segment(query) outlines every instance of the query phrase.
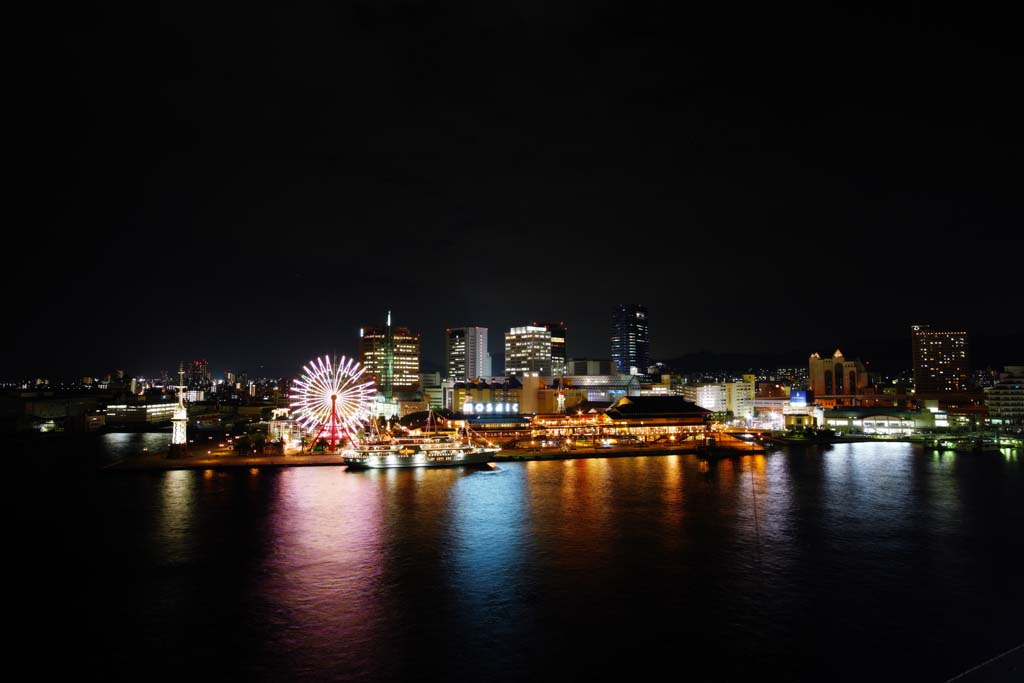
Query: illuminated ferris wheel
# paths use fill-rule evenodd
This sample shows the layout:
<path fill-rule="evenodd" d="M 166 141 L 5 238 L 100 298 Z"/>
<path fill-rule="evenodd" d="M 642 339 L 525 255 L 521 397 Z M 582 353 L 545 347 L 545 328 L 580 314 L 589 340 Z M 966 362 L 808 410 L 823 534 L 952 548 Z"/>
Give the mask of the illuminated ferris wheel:
<path fill-rule="evenodd" d="M 335 451 L 338 444 L 345 436 L 354 441 L 356 431 L 361 423 L 371 417 L 372 400 L 375 393 L 373 382 L 362 380 L 364 369 L 353 359 L 347 359 L 343 356 L 338 360 L 325 356 L 316 359 L 305 366 L 299 379 L 294 380 L 289 394 L 291 410 L 298 424 L 309 432 L 315 433 L 310 448 L 323 436 L 327 441 L 331 451 Z"/>

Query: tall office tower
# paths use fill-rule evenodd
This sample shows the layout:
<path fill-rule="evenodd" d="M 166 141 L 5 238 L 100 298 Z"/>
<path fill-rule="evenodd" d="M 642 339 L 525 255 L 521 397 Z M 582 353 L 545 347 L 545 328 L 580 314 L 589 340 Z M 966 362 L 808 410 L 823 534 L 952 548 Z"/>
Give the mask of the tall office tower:
<path fill-rule="evenodd" d="M 612 318 L 611 345 L 611 358 L 620 374 L 646 374 L 649 363 L 649 343 L 647 307 L 639 304 L 625 304 L 614 307 Z"/>
<path fill-rule="evenodd" d="M 551 333 L 544 327 L 530 325 L 512 328 L 505 335 L 505 376 L 523 375 L 528 372 L 535 372 L 544 377 L 551 376 Z"/>
<path fill-rule="evenodd" d="M 488 329 L 484 327 L 463 327 L 461 328 L 447 328 L 446 333 L 446 358 L 447 378 L 454 381 L 465 382 L 481 377 L 491 376 L 491 359 L 488 349 Z"/>
<path fill-rule="evenodd" d="M 188 386 L 191 389 L 205 389 L 212 384 L 212 375 L 210 371 L 208 362 L 205 360 L 193 360 L 187 372 Z"/>
<path fill-rule="evenodd" d="M 541 323 L 540 325 L 549 331 L 551 335 L 551 375 L 555 377 L 560 377 L 567 374 L 566 338 L 567 328 L 563 322 L 556 323 Z"/>
<path fill-rule="evenodd" d="M 917 395 L 936 395 L 967 392 L 969 386 L 969 366 L 968 335 L 967 331 L 932 331 L 928 325 L 913 325 L 912 329 L 912 356 L 915 391 Z"/>
<path fill-rule="evenodd" d="M 420 339 L 418 334 L 411 332 L 407 327 L 392 327 L 391 322 L 391 315 L 389 310 L 385 327 L 365 327 L 360 329 L 359 354 L 359 361 L 365 369 L 366 375 L 375 382 L 377 388 L 389 401 L 392 397 L 394 391 L 409 391 L 417 389 L 419 382 Z"/>

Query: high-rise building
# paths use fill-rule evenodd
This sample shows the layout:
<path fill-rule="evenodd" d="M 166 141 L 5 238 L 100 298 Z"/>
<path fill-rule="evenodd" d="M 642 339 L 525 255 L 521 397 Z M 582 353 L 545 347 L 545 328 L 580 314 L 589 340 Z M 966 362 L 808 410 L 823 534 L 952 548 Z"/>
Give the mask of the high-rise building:
<path fill-rule="evenodd" d="M 547 377 L 551 375 L 551 333 L 544 327 L 531 325 L 512 328 L 505 335 L 505 376 L 521 376 L 525 372 L 535 372 L 542 377 Z"/>
<path fill-rule="evenodd" d="M 1024 424 L 1024 366 L 1007 366 L 1004 373 L 998 381 L 991 386 L 985 388 L 985 403 L 988 408 L 991 422 L 995 425 L 1019 425 Z"/>
<path fill-rule="evenodd" d="M 419 371 L 420 339 L 418 334 L 411 332 L 407 327 L 392 327 L 390 310 L 387 317 L 387 324 L 383 327 L 365 327 L 360 329 L 359 354 L 359 361 L 365 369 L 366 375 L 374 381 L 379 391 L 389 400 L 393 397 L 393 391 L 412 391 L 417 389 L 419 384 Z"/>
<path fill-rule="evenodd" d="M 649 341 L 647 307 L 639 304 L 623 304 L 615 307 L 612 315 L 611 338 L 611 357 L 620 374 L 646 374 L 649 363 Z"/>
<path fill-rule="evenodd" d="M 567 374 L 566 338 L 567 328 L 563 322 L 556 323 L 541 323 L 540 326 L 548 330 L 551 336 L 551 375 L 554 377 L 560 377 Z"/>
<path fill-rule="evenodd" d="M 449 380 L 463 382 L 491 375 L 491 357 L 488 351 L 488 329 L 484 327 L 462 327 L 460 328 L 447 328 L 446 333 L 446 367 Z"/>
<path fill-rule="evenodd" d="M 915 391 L 917 395 L 936 395 L 967 392 L 969 387 L 969 366 L 968 333 L 964 331 L 934 331 L 927 325 L 913 325 L 912 329 L 912 356 Z"/>
<path fill-rule="evenodd" d="M 193 360 L 187 371 L 188 388 L 199 390 L 205 389 L 212 385 L 212 376 L 207 360 Z"/>

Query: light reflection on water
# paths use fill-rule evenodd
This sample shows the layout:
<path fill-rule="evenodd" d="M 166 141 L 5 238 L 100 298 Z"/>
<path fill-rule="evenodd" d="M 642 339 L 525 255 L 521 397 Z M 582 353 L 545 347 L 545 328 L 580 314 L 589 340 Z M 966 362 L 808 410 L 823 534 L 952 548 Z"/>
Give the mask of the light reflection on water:
<path fill-rule="evenodd" d="M 1016 568 L 1021 563 L 1024 484 L 1020 462 L 1000 454 L 973 456 L 917 451 L 907 444 L 855 444 L 703 461 L 691 456 L 613 458 L 500 464 L 496 467 L 350 473 L 334 467 L 132 474 L 98 478 L 90 503 L 103 522 L 100 532 L 111 553 L 95 558 L 93 625 L 126 639 L 131 647 L 103 661 L 110 671 L 165 657 L 184 670 L 205 670 L 215 661 L 221 674 L 265 680 L 338 678 L 343 679 L 591 677 L 614 672 L 640 678 L 667 664 L 723 678 L 743 677 L 752 670 L 769 679 L 864 679 L 884 661 L 893 675 L 940 680 L 1024 639 L 1019 622 L 1024 596 Z"/>

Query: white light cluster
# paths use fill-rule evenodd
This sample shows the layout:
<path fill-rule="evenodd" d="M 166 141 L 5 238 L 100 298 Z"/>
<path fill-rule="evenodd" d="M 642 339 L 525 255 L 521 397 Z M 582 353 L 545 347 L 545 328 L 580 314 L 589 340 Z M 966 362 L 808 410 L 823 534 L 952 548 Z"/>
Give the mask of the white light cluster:
<path fill-rule="evenodd" d="M 519 403 L 499 403 L 487 403 L 467 401 L 463 405 L 463 414 L 507 413 L 512 414 L 518 414 L 519 410 Z"/>
<path fill-rule="evenodd" d="M 361 423 L 371 417 L 374 392 L 373 381 L 361 381 L 364 370 L 354 359 L 347 359 L 343 356 L 336 362 L 327 356 L 315 360 L 303 367 L 303 374 L 293 382 L 289 395 L 291 409 L 297 423 L 307 430 L 315 432 L 331 420 L 332 406 L 332 396 L 336 396 L 335 404 L 341 429 L 352 437 Z"/>

